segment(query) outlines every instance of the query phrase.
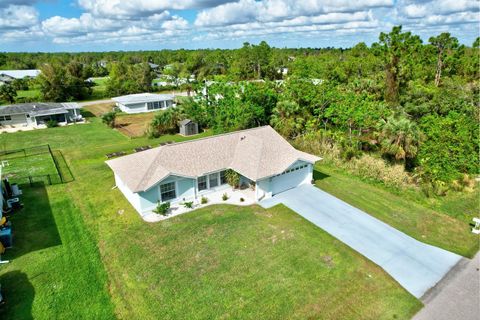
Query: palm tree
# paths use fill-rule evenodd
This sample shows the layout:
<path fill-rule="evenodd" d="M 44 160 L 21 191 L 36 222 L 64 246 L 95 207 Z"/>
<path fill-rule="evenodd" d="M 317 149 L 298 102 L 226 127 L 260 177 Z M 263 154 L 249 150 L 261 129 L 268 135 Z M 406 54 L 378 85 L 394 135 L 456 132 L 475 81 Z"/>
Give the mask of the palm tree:
<path fill-rule="evenodd" d="M 404 161 L 407 159 L 411 159 L 415 157 L 417 153 L 419 144 L 421 143 L 422 138 L 422 134 L 416 124 L 404 116 L 396 118 L 392 116 L 382 123 L 381 142 L 382 153 L 395 157 L 396 161 Z"/>
<path fill-rule="evenodd" d="M 273 110 L 270 122 L 273 127 L 285 137 L 293 137 L 300 133 L 304 126 L 305 121 L 302 114 L 300 106 L 296 102 L 292 101 L 284 100 L 286 101 L 279 101 L 276 106 Z"/>

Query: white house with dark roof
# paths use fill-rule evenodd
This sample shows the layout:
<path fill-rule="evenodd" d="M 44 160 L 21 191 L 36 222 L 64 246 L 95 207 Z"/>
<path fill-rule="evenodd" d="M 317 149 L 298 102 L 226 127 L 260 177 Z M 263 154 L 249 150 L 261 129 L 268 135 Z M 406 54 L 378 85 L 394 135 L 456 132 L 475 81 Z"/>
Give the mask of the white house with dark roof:
<path fill-rule="evenodd" d="M 293 147 L 270 126 L 256 128 L 178 143 L 161 146 L 156 148 L 106 161 L 107 165 L 114 171 L 116 185 L 136 210 L 143 216 L 148 215 L 161 202 L 179 203 L 186 201 L 197 201 L 203 196 L 230 188 L 227 182 L 226 173 L 229 168 L 240 174 L 240 184 L 254 189 L 254 201 L 258 201 L 303 184 L 311 183 L 313 176 L 313 164 L 322 158 L 297 150 Z"/>
<path fill-rule="evenodd" d="M 81 121 L 82 117 L 80 113 L 80 106 L 76 103 L 49 103 L 38 102 L 36 103 L 24 103 L 0 106 L 0 127 L 15 128 L 23 128 L 27 127 L 34 128 L 41 128 L 50 120 L 55 120 L 60 126 L 72 122 Z"/>
<path fill-rule="evenodd" d="M 30 69 L 26 70 L 0 70 L 0 85 L 6 83 L 12 82 L 16 79 L 35 78 L 39 75 L 41 71 L 37 69 Z"/>
<path fill-rule="evenodd" d="M 133 94 L 111 98 L 115 102 L 117 107 L 122 111 L 128 113 L 135 113 L 150 112 L 154 111 L 163 110 L 175 106 L 174 101 L 174 95 L 170 94 L 161 94 L 143 93 L 139 94 Z"/>

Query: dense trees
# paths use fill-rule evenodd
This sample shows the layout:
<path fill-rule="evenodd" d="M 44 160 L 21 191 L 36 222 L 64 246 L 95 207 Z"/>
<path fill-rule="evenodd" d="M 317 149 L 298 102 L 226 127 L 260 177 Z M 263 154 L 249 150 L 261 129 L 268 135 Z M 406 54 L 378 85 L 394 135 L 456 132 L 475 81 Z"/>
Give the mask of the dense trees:
<path fill-rule="evenodd" d="M 115 62 L 110 67 L 110 76 L 107 82 L 107 86 L 106 91 L 109 96 L 117 96 L 127 94 L 142 92 L 147 92 L 152 90 L 152 81 L 154 77 L 153 73 L 148 63 L 130 64 L 123 62 Z"/>
<path fill-rule="evenodd" d="M 9 84 L 2 84 L 4 85 L 0 85 L 0 99 L 4 100 L 10 103 L 13 103 L 15 100 L 16 94 L 17 96 L 16 90 L 13 85 Z"/>
<path fill-rule="evenodd" d="M 174 50 L 126 52 L 36 54 L 16 53 L 0 54 L 0 68 L 42 68 L 41 89 L 45 100 L 73 100 L 87 96 L 90 89 L 84 80 L 88 77 L 109 74 L 106 93 L 110 96 L 153 90 L 151 84 L 154 75 L 146 62 L 158 63 L 162 73 L 182 87 L 195 89 L 197 96 L 183 101 L 180 107 L 159 113 L 149 129 L 154 136 L 176 130 L 178 120 L 189 118 L 198 122 L 202 128 L 210 128 L 217 133 L 270 124 L 286 137 L 296 141 L 310 137 L 303 145 L 327 143 L 345 159 L 369 156 L 383 159 L 399 168 L 398 162 L 404 163 L 407 170 L 424 181 L 441 181 L 447 183 L 458 178 L 463 174 L 478 174 L 480 99 L 480 39 L 476 39 L 472 47 L 461 45 L 455 37 L 445 32 L 432 38 L 424 45 L 419 37 L 397 26 L 387 33 L 380 33 L 378 42 L 369 47 L 362 42 L 349 49 L 329 48 L 282 49 L 271 47 L 265 42 L 257 44 L 246 43 L 237 50 Z"/>
<path fill-rule="evenodd" d="M 63 64 L 60 62 L 54 62 L 42 65 L 41 70 L 41 74 L 36 78 L 40 88 L 43 100 L 48 101 L 55 101 L 60 102 L 64 101 L 81 100 L 89 97 L 92 91 L 90 83 L 86 82 L 83 76 L 83 65 L 77 61 L 73 60 L 67 64 Z"/>

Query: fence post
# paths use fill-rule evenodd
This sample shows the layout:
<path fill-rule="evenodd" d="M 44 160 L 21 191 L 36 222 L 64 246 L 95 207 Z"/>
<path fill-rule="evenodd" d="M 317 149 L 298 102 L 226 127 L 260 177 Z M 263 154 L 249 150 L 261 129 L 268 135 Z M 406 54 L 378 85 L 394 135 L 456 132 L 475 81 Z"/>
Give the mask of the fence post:
<path fill-rule="evenodd" d="M 47 174 L 47 178 L 50 186 L 51 184 L 52 186 L 52 182 L 51 179 L 50 174 Z"/>
<path fill-rule="evenodd" d="M 33 185 L 32 178 L 33 177 L 29 176 L 29 181 L 31 188 Z"/>

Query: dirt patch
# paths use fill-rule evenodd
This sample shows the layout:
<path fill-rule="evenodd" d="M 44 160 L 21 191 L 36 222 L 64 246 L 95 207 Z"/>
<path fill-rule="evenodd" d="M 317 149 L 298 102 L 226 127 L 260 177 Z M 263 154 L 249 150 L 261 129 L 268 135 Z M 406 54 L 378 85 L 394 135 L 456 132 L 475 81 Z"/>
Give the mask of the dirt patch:
<path fill-rule="evenodd" d="M 82 108 L 83 109 L 91 113 L 97 117 L 99 117 L 103 115 L 105 113 L 112 111 L 113 107 L 115 107 L 115 103 L 109 102 L 107 103 L 102 103 L 89 105 Z"/>
<path fill-rule="evenodd" d="M 147 112 L 149 113 L 131 114 L 126 114 L 118 115 L 116 119 L 116 127 L 118 131 L 129 137 L 139 137 L 144 135 L 148 127 L 155 115 L 155 112 Z"/>

